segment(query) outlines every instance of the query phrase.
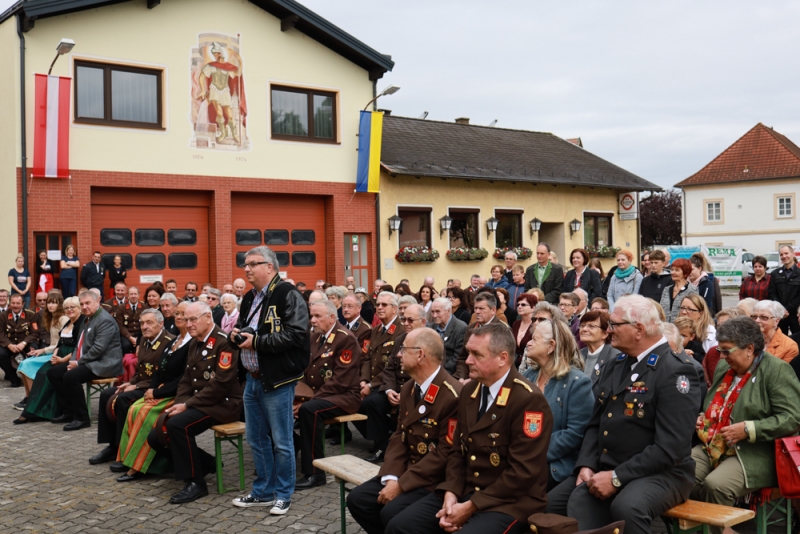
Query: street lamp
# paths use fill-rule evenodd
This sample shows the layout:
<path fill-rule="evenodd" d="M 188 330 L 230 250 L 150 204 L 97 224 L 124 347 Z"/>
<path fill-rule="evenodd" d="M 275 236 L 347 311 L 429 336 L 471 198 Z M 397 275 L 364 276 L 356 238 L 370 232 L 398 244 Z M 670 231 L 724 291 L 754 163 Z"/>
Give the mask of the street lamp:
<path fill-rule="evenodd" d="M 570 225 L 571 235 L 580 231 L 581 226 L 581 222 L 576 219 L 572 219 L 574 220 L 570 222 Z"/>
<path fill-rule="evenodd" d="M 533 237 L 535 233 L 539 232 L 542 224 L 542 221 L 537 218 L 535 218 L 530 221 L 529 222 L 530 227 L 531 237 Z"/>
<path fill-rule="evenodd" d="M 62 38 L 60 42 L 57 47 L 57 54 L 52 62 L 48 71 L 48 75 L 50 75 L 55 64 L 59 56 L 69 53 L 75 46 L 75 42 L 71 39 L 66 38 Z"/>
<path fill-rule="evenodd" d="M 402 218 L 396 215 L 394 215 L 388 219 L 389 227 L 389 235 L 391 236 L 393 232 L 399 231 L 402 223 Z"/>
<path fill-rule="evenodd" d="M 393 94 L 400 90 L 400 87 L 391 85 L 386 88 L 383 91 L 368 102 L 364 109 L 365 112 L 370 105 L 382 96 L 392 95 Z"/>
<path fill-rule="evenodd" d="M 487 235 L 492 233 L 496 231 L 498 224 L 499 220 L 496 217 L 492 217 L 486 220 L 487 228 Z"/>
<path fill-rule="evenodd" d="M 443 233 L 450 230 L 453 219 L 446 215 L 439 219 L 440 225 L 440 238 L 443 234 Z"/>

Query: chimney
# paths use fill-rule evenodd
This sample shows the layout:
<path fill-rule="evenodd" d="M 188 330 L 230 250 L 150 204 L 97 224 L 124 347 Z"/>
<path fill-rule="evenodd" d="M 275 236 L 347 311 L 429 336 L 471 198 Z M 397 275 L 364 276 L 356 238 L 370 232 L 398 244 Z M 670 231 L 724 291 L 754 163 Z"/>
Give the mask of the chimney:
<path fill-rule="evenodd" d="M 458 117 L 460 118 L 456 118 L 455 121 L 458 124 L 462 124 L 469 125 L 469 123 L 470 119 L 467 117 Z"/>
<path fill-rule="evenodd" d="M 566 141 L 567 141 L 582 148 L 583 148 L 583 146 L 581 138 L 580 137 L 578 138 L 567 138 Z"/>
<path fill-rule="evenodd" d="M 383 112 L 385 116 L 391 116 L 392 110 L 388 109 L 379 109 L 376 111 Z"/>

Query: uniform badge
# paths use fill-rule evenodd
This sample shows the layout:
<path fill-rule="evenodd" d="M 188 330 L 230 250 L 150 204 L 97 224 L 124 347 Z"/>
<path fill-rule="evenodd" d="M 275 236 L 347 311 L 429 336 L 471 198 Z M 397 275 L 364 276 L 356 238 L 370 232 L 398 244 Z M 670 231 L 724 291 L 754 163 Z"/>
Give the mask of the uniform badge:
<path fill-rule="evenodd" d="M 419 454 L 423 455 L 427 453 L 428 451 L 427 443 L 421 442 L 419 444 L 418 442 L 417 450 Z"/>
<path fill-rule="evenodd" d="M 496 403 L 499 406 L 505 406 L 507 403 L 509 395 L 510 395 L 511 389 L 507 387 L 503 387 L 500 391 Z"/>
<path fill-rule="evenodd" d="M 623 353 L 620 353 L 616 360 L 617 361 L 624 361 L 627 357 L 628 356 Z"/>
<path fill-rule="evenodd" d="M 327 337 L 326 342 L 326 343 L 331 344 L 335 339 L 335 335 L 336 334 L 332 333 Z"/>
<path fill-rule="evenodd" d="M 435 400 L 439 390 L 439 386 L 435 385 L 436 384 L 431 384 L 428 389 L 424 398 L 424 402 L 433 403 Z"/>
<path fill-rule="evenodd" d="M 452 445 L 453 443 L 454 436 L 457 425 L 457 418 L 450 418 L 448 421 L 448 429 L 446 439 L 448 444 Z"/>
<path fill-rule="evenodd" d="M 224 370 L 226 370 L 230 368 L 232 361 L 232 352 L 220 352 L 219 367 Z"/>
<path fill-rule="evenodd" d="M 340 356 L 340 359 L 341 363 L 346 365 L 351 363 L 352 359 L 352 351 L 350 350 L 343 350 Z"/>
<path fill-rule="evenodd" d="M 212 371 L 210 373 L 210 378 L 214 379 L 213 378 L 215 377 L 215 373 L 216 372 Z"/>
<path fill-rule="evenodd" d="M 152 350 L 157 350 L 160 345 L 161 342 L 159 341 L 152 346 Z"/>
<path fill-rule="evenodd" d="M 393 334 L 394 334 L 396 330 L 396 326 L 397 325 L 393 324 L 387 329 L 388 334 L 392 335 Z"/>
<path fill-rule="evenodd" d="M 645 413 L 643 409 L 641 408 L 639 408 L 636 412 L 636 416 L 641 419 L 644 418 Z"/>
<path fill-rule="evenodd" d="M 381 346 L 384 347 L 390 347 L 394 345 L 394 341 L 388 341 Z"/>
<path fill-rule="evenodd" d="M 676 386 L 679 392 L 686 395 L 690 390 L 690 384 L 688 378 L 684 375 L 680 375 L 676 382 Z"/>
<path fill-rule="evenodd" d="M 389 357 L 388 355 L 383 355 L 382 358 L 382 360 L 384 364 L 388 363 Z"/>
<path fill-rule="evenodd" d="M 652 354 L 648 357 L 647 361 L 647 365 L 654 367 L 655 367 L 657 361 L 659 357 L 657 354 Z"/>
<path fill-rule="evenodd" d="M 332 356 L 333 352 L 332 350 L 327 350 L 329 351 L 325 351 L 320 357 L 323 358 L 327 358 L 331 356 Z"/>
<path fill-rule="evenodd" d="M 9 312 L 8 316 L 8 320 L 13 320 L 13 313 Z"/>
<path fill-rule="evenodd" d="M 626 402 L 626 408 L 624 411 L 624 416 L 629 417 L 633 416 L 633 407 L 634 403 L 630 402 Z"/>
<path fill-rule="evenodd" d="M 500 456 L 496 452 L 492 452 L 490 455 L 490 462 L 492 466 L 497 467 L 500 465 Z"/>
<path fill-rule="evenodd" d="M 216 342 L 216 338 L 213 338 L 213 337 L 208 340 L 208 344 L 206 346 L 207 349 L 213 349 L 214 346 Z"/>
<path fill-rule="evenodd" d="M 523 424 L 523 429 L 526 436 L 530 438 L 538 438 L 541 434 L 542 430 L 543 414 L 542 412 L 530 412 L 526 411 Z"/>
<path fill-rule="evenodd" d="M 206 370 L 203 374 L 203 378 L 206 380 L 209 380 L 210 378 L 210 373 L 207 371 Z"/>

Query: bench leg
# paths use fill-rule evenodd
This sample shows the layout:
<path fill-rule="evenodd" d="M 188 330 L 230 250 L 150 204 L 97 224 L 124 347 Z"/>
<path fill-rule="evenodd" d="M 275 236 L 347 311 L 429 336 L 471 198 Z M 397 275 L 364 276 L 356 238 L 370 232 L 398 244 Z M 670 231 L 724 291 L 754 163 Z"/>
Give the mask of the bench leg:
<path fill-rule="evenodd" d="M 92 391 L 91 389 L 92 387 L 89 381 L 86 384 L 86 399 L 87 409 L 90 422 L 91 420 L 91 403 Z"/>
<path fill-rule="evenodd" d="M 243 442 L 242 437 L 240 434 L 238 437 L 238 452 L 239 468 L 240 488 L 241 492 L 245 490 L 245 476 L 244 467 L 243 446 Z"/>
<path fill-rule="evenodd" d="M 345 432 L 347 423 L 340 423 L 340 432 L 341 454 L 344 455 L 345 453 Z"/>
<path fill-rule="evenodd" d="M 216 473 L 217 490 L 220 495 L 224 493 L 223 483 L 222 460 L 222 455 L 221 438 L 215 436 L 215 451 Z"/>
<path fill-rule="evenodd" d="M 346 511 L 345 488 L 345 481 L 340 479 L 339 481 L 340 491 L 340 500 L 341 522 L 341 533 L 346 534 Z"/>

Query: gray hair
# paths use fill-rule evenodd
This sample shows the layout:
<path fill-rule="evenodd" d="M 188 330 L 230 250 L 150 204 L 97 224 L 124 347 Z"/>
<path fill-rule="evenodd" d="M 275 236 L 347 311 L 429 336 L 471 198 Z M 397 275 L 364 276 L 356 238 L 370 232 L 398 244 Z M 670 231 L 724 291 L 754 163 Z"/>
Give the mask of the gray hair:
<path fill-rule="evenodd" d="M 717 343 L 725 342 L 732 343 L 737 347 L 743 348 L 753 344 L 755 354 L 760 354 L 764 349 L 765 344 L 764 337 L 758 324 L 750 318 L 745 316 L 739 316 L 730 319 L 718 327 L 716 334 Z"/>
<path fill-rule="evenodd" d="M 396 308 L 399 306 L 399 301 L 398 303 L 399 297 L 395 293 L 387 291 L 382 291 L 378 294 L 378 298 L 383 297 L 389 297 L 390 299 L 389 303 Z M 413 301 L 416 303 L 416 300 Z"/>
<path fill-rule="evenodd" d="M 169 301 L 171 304 L 176 305 L 178 304 L 178 301 L 174 294 L 173 294 L 169 292 L 166 292 L 160 296 L 160 301 Z"/>
<path fill-rule="evenodd" d="M 683 341 L 683 337 L 680 332 L 676 325 L 666 322 L 662 322 L 660 329 L 661 333 L 667 338 L 668 342 L 675 346 L 677 350 L 681 350 L 684 344 Z"/>
<path fill-rule="evenodd" d="M 91 298 L 94 302 L 97 302 L 101 300 L 101 295 L 100 297 L 99 291 L 94 291 L 85 289 L 80 292 L 78 299 L 82 299 L 87 296 Z"/>
<path fill-rule="evenodd" d="M 449 298 L 440 297 L 433 300 L 434 303 L 438 303 L 439 304 L 448 312 L 452 312 L 452 303 Z"/>
<path fill-rule="evenodd" d="M 497 299 L 492 293 L 488 292 L 480 292 L 475 296 L 474 303 L 476 304 L 479 302 L 485 302 L 489 308 L 496 309 L 497 307 Z"/>
<path fill-rule="evenodd" d="M 279 264 L 276 253 L 273 250 L 266 246 L 259 246 L 251 249 L 246 253 L 246 256 L 253 255 L 261 256 L 265 261 L 273 266 L 275 271 L 279 271 Z"/>
<path fill-rule="evenodd" d="M 142 311 L 140 315 L 141 316 L 149 314 L 154 316 L 157 322 L 161 325 L 164 321 L 164 316 L 158 309 L 150 308 Z"/>
<path fill-rule="evenodd" d="M 232 300 L 235 304 L 238 303 L 238 299 L 235 294 L 228 293 L 224 293 L 220 298 L 220 302 L 223 303 L 227 300 Z"/>
<path fill-rule="evenodd" d="M 539 331 L 543 337 L 546 344 L 551 340 L 555 340 L 555 347 L 552 361 L 546 367 L 545 371 L 552 377 L 558 379 L 562 378 L 568 374 L 571 366 L 573 366 L 580 370 L 584 369 L 584 363 L 578 351 L 577 344 L 569 326 L 563 321 L 555 320 L 535 323 L 534 332 Z M 536 368 L 538 364 L 532 364 L 531 367 Z"/>
<path fill-rule="evenodd" d="M 192 303 L 191 302 L 190 306 L 197 306 L 201 309 L 201 314 L 209 313 L 213 313 L 210 307 L 207 302 L 200 300 L 197 301 Z"/>
<path fill-rule="evenodd" d="M 414 304 L 418 304 L 418 302 L 416 298 L 412 295 L 404 295 L 403 297 L 399 297 L 398 300 L 397 306 L 399 306 L 403 304 L 407 304 L 411 305 Z"/>
<path fill-rule="evenodd" d="M 537 249 L 540 245 L 541 246 L 545 247 L 548 253 L 551 252 L 551 249 L 549 244 L 545 242 L 539 242 L 537 246 Z"/>
<path fill-rule="evenodd" d="M 645 332 L 648 336 L 653 336 L 661 333 L 660 328 L 662 322 L 654 301 L 643 296 L 639 295 L 627 295 L 620 298 L 616 304 L 615 309 L 619 308 L 622 313 L 622 318 L 626 321 L 643 325 Z"/>
<path fill-rule="evenodd" d="M 558 307 L 555 306 L 546 301 L 539 301 L 534 308 L 533 313 L 534 317 L 538 312 L 545 312 L 549 314 L 553 319 L 566 323 L 566 318 Z"/>
<path fill-rule="evenodd" d="M 783 318 L 787 311 L 785 307 L 780 303 L 776 301 L 768 300 L 762 300 L 757 303 L 753 308 L 753 312 L 765 311 L 769 313 L 776 319 L 779 321 Z"/>
<path fill-rule="evenodd" d="M 405 314 L 407 314 L 411 311 L 414 310 L 423 322 L 423 325 L 427 323 L 425 311 L 421 305 L 414 303 L 405 310 Z"/>
<path fill-rule="evenodd" d="M 580 300 L 584 300 L 588 302 L 588 293 L 584 290 L 581 288 L 575 288 L 572 293 L 578 295 L 578 296 Z"/>
<path fill-rule="evenodd" d="M 310 296 L 316 295 L 320 295 L 321 296 L 321 300 L 325 300 L 326 302 L 328 300 L 327 296 L 324 291 L 320 290 L 313 290 Z"/>
<path fill-rule="evenodd" d="M 219 299 L 221 297 L 222 293 L 220 290 L 212 287 L 207 290 L 207 293 L 214 295 Z"/>
<path fill-rule="evenodd" d="M 325 294 L 329 297 L 335 295 L 338 299 L 342 300 L 348 292 L 346 289 L 340 286 L 331 286 L 325 290 Z"/>
<path fill-rule="evenodd" d="M 743 299 L 738 302 L 737 306 L 744 311 L 744 314 L 749 316 L 752 312 L 756 303 L 759 301 L 751 297 Z"/>
<path fill-rule="evenodd" d="M 513 251 L 508 251 L 504 254 L 504 258 L 512 257 L 512 259 L 516 261 L 518 258 L 517 254 Z"/>
<path fill-rule="evenodd" d="M 327 313 L 329 315 L 337 316 L 337 310 L 336 306 L 332 301 L 328 300 L 320 300 L 312 303 L 309 307 L 318 306 L 324 306 Z"/>

